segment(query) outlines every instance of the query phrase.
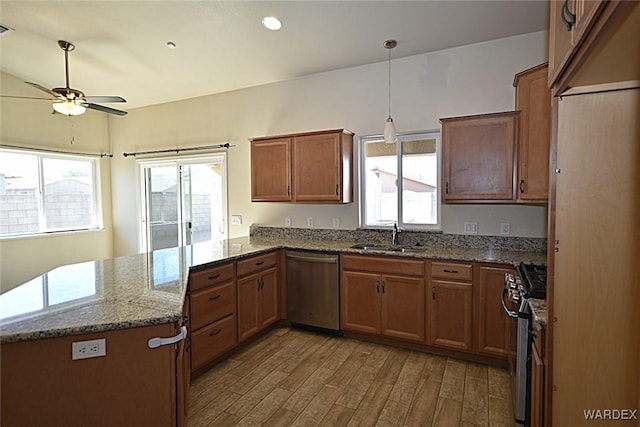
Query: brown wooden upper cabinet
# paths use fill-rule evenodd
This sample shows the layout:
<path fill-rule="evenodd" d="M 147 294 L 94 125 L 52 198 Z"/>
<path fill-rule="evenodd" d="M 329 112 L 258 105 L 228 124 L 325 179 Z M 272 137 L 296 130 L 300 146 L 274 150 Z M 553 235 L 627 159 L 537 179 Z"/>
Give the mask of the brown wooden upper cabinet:
<path fill-rule="evenodd" d="M 343 129 L 251 139 L 252 201 L 320 203 L 351 203 L 353 199 L 353 133 Z"/>
<path fill-rule="evenodd" d="M 476 202 L 507 202 L 514 201 L 514 159 L 519 111 L 497 113 L 440 119 L 442 126 L 443 156 L 443 184 L 445 188 L 442 194 L 443 202 L 471 203 Z"/>
<path fill-rule="evenodd" d="M 552 89 L 552 94 L 556 96 L 571 88 L 601 84 L 638 80 L 640 67 L 638 67 L 640 55 L 635 42 L 638 38 L 640 23 L 640 6 L 638 1 L 604 0 L 559 0 L 550 2 L 549 61 L 548 84 Z"/>
<path fill-rule="evenodd" d="M 547 85 L 548 65 L 545 63 L 516 74 L 513 83 L 516 88 L 516 109 L 520 111 L 518 127 L 517 156 L 517 181 L 516 198 L 518 202 L 546 202 L 548 198 L 549 166 L 551 124 L 551 92 Z"/>

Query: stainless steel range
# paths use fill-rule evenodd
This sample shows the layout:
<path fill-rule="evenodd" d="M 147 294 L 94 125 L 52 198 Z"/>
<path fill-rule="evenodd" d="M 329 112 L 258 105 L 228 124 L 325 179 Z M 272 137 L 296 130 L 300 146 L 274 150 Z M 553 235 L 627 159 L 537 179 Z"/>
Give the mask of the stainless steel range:
<path fill-rule="evenodd" d="M 514 408 L 515 426 L 530 426 L 531 353 L 532 331 L 532 316 L 529 299 L 533 298 L 546 299 L 546 267 L 522 263 L 517 267 L 515 275 L 505 274 L 505 287 L 502 294 L 502 305 L 505 312 L 512 320 L 511 325 L 510 337 L 516 341 L 510 343 L 509 366 L 512 382 L 512 397 Z"/>

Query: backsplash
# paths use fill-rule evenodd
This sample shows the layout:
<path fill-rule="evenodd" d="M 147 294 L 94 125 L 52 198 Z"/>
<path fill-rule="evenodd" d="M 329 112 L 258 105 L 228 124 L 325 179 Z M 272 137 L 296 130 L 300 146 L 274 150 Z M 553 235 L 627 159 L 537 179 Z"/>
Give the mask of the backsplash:
<path fill-rule="evenodd" d="M 416 245 L 429 246 L 476 248 L 487 248 L 503 250 L 535 252 L 546 252 L 547 238 L 531 238 L 500 236 L 446 234 L 439 232 L 404 231 L 398 235 L 398 241 L 400 245 L 412 246 Z M 287 227 L 274 227 L 250 225 L 250 236 L 300 240 L 322 240 L 356 242 L 366 244 L 391 244 L 392 230 L 364 229 L 349 230 L 337 229 L 314 229 Z"/>

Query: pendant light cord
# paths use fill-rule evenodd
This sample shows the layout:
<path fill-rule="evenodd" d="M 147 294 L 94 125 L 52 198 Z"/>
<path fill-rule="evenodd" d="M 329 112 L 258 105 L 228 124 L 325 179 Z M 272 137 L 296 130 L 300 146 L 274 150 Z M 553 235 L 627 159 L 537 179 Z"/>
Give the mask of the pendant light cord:
<path fill-rule="evenodd" d="M 391 112 L 391 50 L 392 49 L 388 48 L 388 116 L 391 117 L 390 110 Z"/>

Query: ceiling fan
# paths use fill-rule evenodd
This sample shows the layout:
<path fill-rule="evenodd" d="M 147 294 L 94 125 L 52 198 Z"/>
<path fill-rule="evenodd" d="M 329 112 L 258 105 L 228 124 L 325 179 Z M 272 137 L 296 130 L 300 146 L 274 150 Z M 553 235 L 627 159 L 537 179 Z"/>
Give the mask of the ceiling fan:
<path fill-rule="evenodd" d="M 52 106 L 55 112 L 69 116 L 73 116 L 83 114 L 87 108 L 112 114 L 123 116 L 128 112 L 97 104 L 97 102 L 105 103 L 126 102 L 125 99 L 119 96 L 87 96 L 80 90 L 74 89 L 69 86 L 69 67 L 68 54 L 75 49 L 75 45 L 67 41 L 59 40 L 58 45 L 64 51 L 65 59 L 65 67 L 66 87 L 49 89 L 36 83 L 30 82 L 24 82 L 29 85 L 53 96 L 53 98 L 40 98 L 9 96 L 3 96 L 13 98 L 42 99 L 53 101 Z"/>

